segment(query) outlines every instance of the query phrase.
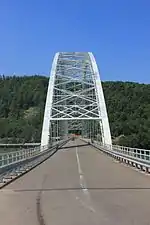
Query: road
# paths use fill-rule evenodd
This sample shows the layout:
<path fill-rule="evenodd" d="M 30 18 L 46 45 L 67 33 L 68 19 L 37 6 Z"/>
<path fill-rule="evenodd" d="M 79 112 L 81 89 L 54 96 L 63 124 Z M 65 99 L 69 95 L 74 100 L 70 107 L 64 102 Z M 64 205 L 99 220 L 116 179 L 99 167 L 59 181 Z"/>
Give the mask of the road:
<path fill-rule="evenodd" d="M 134 170 L 115 161 L 94 148 L 90 146 L 81 146 L 85 144 L 79 140 L 71 141 L 49 159 L 36 168 L 7 186 L 0 191 L 0 224 L 5 225 L 80 225 L 150 225 L 150 177 Z"/>

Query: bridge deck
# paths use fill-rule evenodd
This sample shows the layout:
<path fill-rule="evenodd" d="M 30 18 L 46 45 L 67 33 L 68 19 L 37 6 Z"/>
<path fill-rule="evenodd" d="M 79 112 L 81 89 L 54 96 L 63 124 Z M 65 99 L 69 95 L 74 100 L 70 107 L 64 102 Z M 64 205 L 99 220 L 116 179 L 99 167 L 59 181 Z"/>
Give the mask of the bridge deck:
<path fill-rule="evenodd" d="M 120 225 L 129 225 L 133 224 L 140 225 L 146 225 L 150 224 L 150 202 L 149 198 L 150 194 L 150 177 L 140 173 L 132 169 L 113 161 L 114 160 L 99 152 L 90 146 L 80 146 L 78 145 L 84 144 L 80 140 L 76 140 L 67 144 L 66 146 L 78 144 L 77 147 L 65 148 L 61 150 L 35 169 L 9 185 L 0 191 L 0 224 L 7 225 L 13 224 L 18 225 L 35 225 L 39 224 L 42 225 L 46 224 L 57 225 Z"/>

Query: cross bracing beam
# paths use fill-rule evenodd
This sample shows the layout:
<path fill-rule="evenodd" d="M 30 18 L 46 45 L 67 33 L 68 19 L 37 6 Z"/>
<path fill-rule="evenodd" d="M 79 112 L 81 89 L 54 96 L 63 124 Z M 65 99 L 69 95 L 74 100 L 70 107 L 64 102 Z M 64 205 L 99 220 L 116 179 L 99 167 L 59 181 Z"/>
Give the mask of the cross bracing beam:
<path fill-rule="evenodd" d="M 55 55 L 50 76 L 44 115 L 43 126 L 41 140 L 41 146 L 52 144 L 51 142 L 55 139 L 55 141 L 59 139 L 67 137 L 71 133 L 76 133 L 78 130 L 78 133 L 84 136 L 87 136 L 91 138 L 99 134 L 101 135 L 101 141 L 105 144 L 112 145 L 108 118 L 107 113 L 103 91 L 101 83 L 100 76 L 94 57 L 92 53 L 72 52 L 60 52 Z"/>
<path fill-rule="evenodd" d="M 51 121 L 58 121 L 63 120 L 61 121 L 65 121 L 69 120 L 67 121 L 72 120 L 100 120 L 100 118 L 92 117 L 83 117 L 85 118 L 79 117 L 72 117 L 64 118 L 66 117 L 61 117 L 59 118 L 51 118 Z"/>

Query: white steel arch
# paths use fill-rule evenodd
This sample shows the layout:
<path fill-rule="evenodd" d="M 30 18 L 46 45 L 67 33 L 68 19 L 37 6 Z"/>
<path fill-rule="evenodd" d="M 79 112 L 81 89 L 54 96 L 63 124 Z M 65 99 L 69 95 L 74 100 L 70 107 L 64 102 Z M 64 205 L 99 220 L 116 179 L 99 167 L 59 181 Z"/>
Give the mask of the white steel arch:
<path fill-rule="evenodd" d="M 110 129 L 108 117 L 105 101 L 105 100 L 104 96 L 101 82 L 100 75 L 96 62 L 96 61 L 92 53 L 90 52 L 88 53 L 91 60 L 91 63 L 93 71 L 93 79 L 95 79 L 95 85 L 97 93 L 97 98 L 99 110 L 100 116 L 102 117 L 101 132 L 103 133 L 102 137 L 103 139 L 103 143 L 110 145 L 112 145 L 112 142 Z"/>
<path fill-rule="evenodd" d="M 50 122 L 50 119 L 52 110 L 53 94 L 53 90 L 55 79 L 56 69 L 58 61 L 59 53 L 56 53 L 54 58 L 51 70 L 50 77 L 49 81 L 47 94 L 45 108 L 43 123 L 42 131 L 41 142 L 41 146 L 45 146 L 48 145 L 49 139 Z"/>
<path fill-rule="evenodd" d="M 47 94 L 45 109 L 42 132 L 41 141 L 41 145 L 42 147 L 46 145 L 51 144 L 67 137 L 69 133 L 75 133 L 77 132 L 83 136 L 88 138 L 93 139 L 99 134 L 101 134 L 101 142 L 105 145 L 112 145 L 111 136 L 105 101 L 99 73 L 97 65 L 94 57 L 92 53 L 72 52 L 61 52 L 56 54 L 52 66 Z"/>

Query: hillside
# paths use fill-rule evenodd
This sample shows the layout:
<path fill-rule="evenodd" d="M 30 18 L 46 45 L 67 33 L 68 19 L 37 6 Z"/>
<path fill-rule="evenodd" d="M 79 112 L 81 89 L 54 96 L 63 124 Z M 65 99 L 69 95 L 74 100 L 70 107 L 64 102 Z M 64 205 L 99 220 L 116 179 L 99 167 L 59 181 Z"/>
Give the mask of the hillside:
<path fill-rule="evenodd" d="M 46 96 L 48 82 L 48 78 L 41 76 L 19 77 L 9 77 L 1 76 L 0 79 L 0 142 L 39 142 L 41 134 L 43 115 L 44 107 Z M 105 95 L 112 135 L 114 139 L 114 143 L 136 147 L 150 149 L 150 85 L 126 82 L 103 82 L 104 93 Z"/>

